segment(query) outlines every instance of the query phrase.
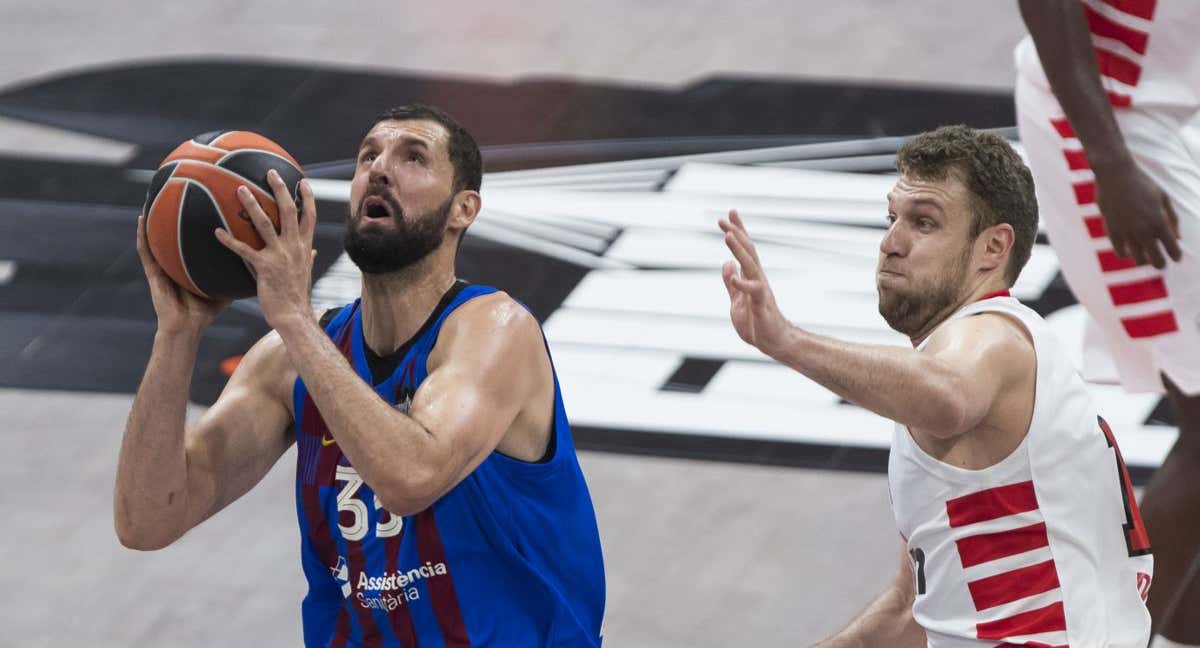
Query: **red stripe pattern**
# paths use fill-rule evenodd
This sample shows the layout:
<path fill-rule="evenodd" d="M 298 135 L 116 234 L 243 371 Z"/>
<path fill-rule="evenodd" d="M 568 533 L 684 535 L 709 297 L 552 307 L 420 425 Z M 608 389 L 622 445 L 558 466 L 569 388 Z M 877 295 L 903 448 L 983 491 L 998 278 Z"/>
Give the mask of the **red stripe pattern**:
<path fill-rule="evenodd" d="M 995 533 L 976 535 L 958 539 L 956 543 L 962 565 L 966 568 L 1048 546 L 1048 540 L 1045 523 L 1039 523 Z"/>
<path fill-rule="evenodd" d="M 1090 169 L 1087 159 L 1086 154 L 1082 149 L 1078 150 L 1064 150 L 1064 156 L 1070 169 L 1074 171 L 1079 170 Z"/>
<path fill-rule="evenodd" d="M 1090 237 L 1094 239 L 1099 238 L 1105 238 L 1107 234 L 1106 226 L 1102 216 L 1097 215 L 1088 216 L 1083 219 Z"/>
<path fill-rule="evenodd" d="M 352 598 L 349 602 L 354 608 L 361 633 L 360 639 L 362 648 L 381 648 L 383 641 L 381 629 L 377 622 L 371 609 L 364 607 Z M 366 572 L 366 560 L 363 549 L 362 542 L 348 539 L 345 542 L 350 579 L 351 584 L 357 582 L 359 575 Z M 367 487 L 363 485 L 358 492 L 362 494 L 367 491 Z M 365 501 L 371 501 L 368 497 Z"/>
<path fill-rule="evenodd" d="M 1103 79 L 1114 81 L 1129 87 L 1136 87 L 1140 81 L 1142 70 L 1140 59 L 1147 51 L 1149 34 L 1144 30 L 1132 27 L 1111 15 L 1093 9 L 1084 3 L 1086 19 L 1094 41 L 1098 38 L 1119 42 L 1129 48 L 1130 55 L 1136 56 L 1140 60 L 1133 60 L 1128 55 L 1108 49 L 1109 43 L 1096 43 L 1094 47 L 1098 72 Z M 1145 20 L 1151 20 L 1156 6 L 1156 0 L 1102 0 L 1120 13 Z M 1107 92 L 1110 105 L 1116 108 L 1127 108 L 1132 105 L 1132 97 L 1120 88 L 1108 87 Z"/>
<path fill-rule="evenodd" d="M 1131 50 L 1141 55 L 1145 54 L 1147 50 L 1148 33 L 1128 27 L 1114 21 L 1093 9 L 1084 2 L 1083 6 L 1090 31 L 1093 35 L 1121 42 Z"/>
<path fill-rule="evenodd" d="M 1021 613 L 995 621 L 977 624 L 977 635 L 979 639 L 1000 640 L 1010 637 L 1036 634 L 1066 630 L 1065 614 L 1062 602 L 1057 602 L 1041 608 Z"/>
<path fill-rule="evenodd" d="M 1108 283 L 1107 287 L 1113 306 L 1118 307 L 1169 299 L 1169 292 L 1160 274 L 1146 279 Z M 1150 338 L 1179 331 L 1176 315 L 1169 309 L 1145 315 L 1119 318 L 1128 337 L 1135 339 Z M 1147 42 L 1131 37 L 1137 34 L 1145 34 L 1118 24 L 1089 8 L 1085 3 L 1093 33 L 1125 42 L 1136 51 L 1144 51 Z M 1140 78 L 1140 66 L 1127 58 L 1097 48 L 1097 58 L 1102 74 L 1134 86 Z M 1097 250 L 1097 262 L 1102 273 L 1116 273 L 1134 268 L 1138 265 L 1134 259 L 1119 256 L 1114 249 Z M 1096 204 L 1097 192 L 1095 181 L 1090 179 L 1072 181 L 1071 186 L 1076 206 L 1089 207 Z M 1067 168 L 1073 172 L 1086 172 L 1090 169 L 1085 152 L 1074 142 L 1064 141 L 1063 155 Z M 1091 239 L 1101 239 L 1108 235 L 1102 214 L 1090 213 L 1081 219 Z M 1104 0 L 1111 5 L 1133 15 L 1153 14 L 1154 2 Z M 1068 120 L 1061 118 L 1050 119 L 1050 125 L 1063 140 L 1075 140 L 1075 133 Z M 1123 96 L 1123 100 L 1128 105 L 1129 96 Z"/>
<path fill-rule="evenodd" d="M 1179 330 L 1177 321 L 1172 311 L 1163 311 L 1144 316 L 1123 318 L 1121 322 L 1127 334 L 1132 338 L 1147 338 L 1175 332 Z"/>
<path fill-rule="evenodd" d="M 1101 75 L 1121 82 L 1127 85 L 1136 86 L 1140 80 L 1141 70 L 1140 65 L 1118 54 L 1099 48 L 1095 48 L 1095 52 L 1098 69 Z"/>
<path fill-rule="evenodd" d="M 1072 139 L 1076 137 L 1072 127 L 1067 119 L 1063 118 L 1051 119 L 1051 124 L 1062 139 Z"/>
<path fill-rule="evenodd" d="M 1119 11 L 1148 21 L 1153 19 L 1154 12 L 1156 8 L 1157 0 L 1103 0 L 1104 4 L 1111 6 Z"/>
<path fill-rule="evenodd" d="M 1079 206 L 1094 204 L 1096 199 L 1095 181 L 1087 181 L 1073 184 L 1072 186 L 1075 196 L 1076 202 Z"/>
<path fill-rule="evenodd" d="M 1113 302 L 1117 306 L 1161 299 L 1167 297 L 1167 291 L 1164 281 L 1160 275 L 1145 280 L 1116 284 L 1109 284 L 1108 289 Z"/>
<path fill-rule="evenodd" d="M 298 477 L 301 482 L 301 502 L 309 527 L 309 538 L 321 561 L 330 567 L 339 564 L 339 552 L 329 517 L 322 508 L 320 488 L 336 487 L 336 469 L 343 462 L 344 456 L 310 395 L 306 394 L 302 408 L 302 451 L 298 461 Z M 355 630 L 351 623 L 351 607 L 362 633 L 358 645 L 371 648 L 383 645 L 382 630 L 371 610 L 356 604 L 352 599 L 340 608 L 330 647 L 337 648 L 348 646 Z M 401 605 L 387 612 L 392 631 L 404 646 L 417 646 L 416 633 L 408 605 Z M 354 583 L 365 570 L 366 560 L 361 542 L 346 540 L 346 565 L 349 582 Z M 333 341 L 348 362 L 351 361 L 353 311 Z M 398 571 L 396 562 L 402 534 L 387 538 L 387 569 L 390 574 Z M 309 447 L 314 457 L 303 456 Z M 322 443 L 322 439 L 330 439 L 329 444 Z"/>
<path fill-rule="evenodd" d="M 351 629 L 349 621 L 349 615 L 344 605 L 339 612 L 335 628 L 334 636 L 331 641 L 330 648 L 345 648 L 348 646 Z"/>
<path fill-rule="evenodd" d="M 1059 588 L 1059 581 L 1053 560 L 1048 560 L 1037 564 L 1005 572 L 968 583 L 968 587 L 976 609 L 981 611 Z"/>
<path fill-rule="evenodd" d="M 946 504 L 950 527 L 955 528 L 1025 512 L 1037 510 L 1038 506 L 1032 480 L 989 489 L 948 500 Z"/>
<path fill-rule="evenodd" d="M 393 634 L 397 637 L 402 646 L 415 648 L 418 644 L 413 620 L 408 605 L 401 605 L 388 614 L 389 620 Z M 401 541 L 404 531 L 401 533 L 387 538 L 385 542 L 386 560 L 386 568 L 388 573 L 397 573 Z"/>
<path fill-rule="evenodd" d="M 1138 264 L 1131 258 L 1118 256 L 1114 250 L 1104 250 L 1097 253 L 1099 262 L 1102 272 L 1112 272 L 1134 268 Z"/>
<path fill-rule="evenodd" d="M 302 480 L 301 493 L 302 506 L 308 521 L 310 541 L 322 563 L 332 567 L 339 563 L 339 554 L 333 532 L 329 525 L 329 519 L 322 508 L 320 489 L 322 484 L 328 485 L 335 483 L 336 469 L 342 457 L 342 453 L 336 443 L 328 445 L 321 443 L 321 439 L 331 435 L 326 424 L 310 394 L 306 394 L 303 405 L 302 426 L 304 436 L 315 436 L 316 468 L 310 479 Z M 348 608 L 344 605 L 340 608 L 331 647 L 347 646 L 352 629 Z M 349 332 L 352 327 L 347 323 L 339 333 L 335 343 L 349 360 L 350 337 Z M 351 567 L 348 574 L 351 583 L 358 576 Z M 301 457 L 297 467 L 306 463 Z M 347 321 L 353 319 L 353 312 Z"/>
<path fill-rule="evenodd" d="M 1059 589 L 1060 583 L 1054 561 L 1043 552 L 1035 555 L 1042 560 L 1035 563 L 1018 565 L 1001 572 L 968 580 L 967 586 L 973 605 L 979 613 Z M 986 489 L 951 499 L 945 502 L 949 527 L 968 531 L 971 525 L 1002 520 L 1013 515 L 1040 511 L 1032 479 Z M 1048 547 L 1047 529 L 1044 520 L 987 533 L 968 534 L 955 540 L 961 564 L 966 569 Z M 1049 605 L 1033 609 L 1020 609 L 1005 616 L 976 623 L 976 634 L 979 639 L 1004 641 L 1014 637 L 1066 630 L 1062 604 L 1059 600 Z"/>
<path fill-rule="evenodd" d="M 1132 106 L 1132 97 L 1126 94 L 1112 91 L 1107 91 L 1110 105 L 1115 108 L 1127 108 Z"/>
<path fill-rule="evenodd" d="M 470 648 L 471 644 L 466 630 L 451 574 L 447 573 L 446 577 L 430 579 L 425 581 L 432 600 L 432 606 L 442 632 L 446 648 Z M 418 551 L 419 559 L 423 562 L 448 564 L 434 513 L 431 507 L 417 515 Z"/>

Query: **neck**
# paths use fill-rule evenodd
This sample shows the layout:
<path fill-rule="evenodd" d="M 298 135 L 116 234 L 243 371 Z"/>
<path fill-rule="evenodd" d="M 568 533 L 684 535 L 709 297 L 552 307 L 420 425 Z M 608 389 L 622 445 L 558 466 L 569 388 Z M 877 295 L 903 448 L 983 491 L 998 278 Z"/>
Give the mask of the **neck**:
<path fill-rule="evenodd" d="M 995 293 L 1010 289 L 1001 276 L 993 275 L 988 275 L 967 289 L 959 299 L 952 302 L 932 316 L 923 329 L 916 334 L 909 337 L 914 348 L 920 345 L 938 326 L 955 313 L 967 305 Z"/>
<path fill-rule="evenodd" d="M 386 355 L 396 350 L 415 335 L 455 280 L 453 255 L 447 263 L 439 249 L 412 266 L 387 274 L 362 274 L 362 318 L 365 343 L 378 355 Z"/>

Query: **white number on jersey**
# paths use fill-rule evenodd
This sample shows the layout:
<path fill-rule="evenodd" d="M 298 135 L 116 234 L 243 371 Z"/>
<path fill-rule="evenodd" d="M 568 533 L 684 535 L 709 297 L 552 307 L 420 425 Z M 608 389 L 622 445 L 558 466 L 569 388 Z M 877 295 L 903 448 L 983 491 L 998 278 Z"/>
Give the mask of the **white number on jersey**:
<path fill-rule="evenodd" d="M 360 541 L 366 537 L 368 529 L 368 512 L 367 505 L 355 496 L 364 482 L 353 467 L 338 465 L 336 471 L 336 480 L 346 482 L 339 492 L 337 498 L 337 506 L 339 513 L 339 529 L 346 541 Z M 382 513 L 376 525 L 376 537 L 385 538 L 397 535 L 403 530 L 403 517 L 392 514 L 384 509 L 377 495 L 374 495 L 374 506 L 376 510 L 382 510 L 388 519 L 384 521 Z M 341 512 L 349 512 L 354 521 L 348 525 L 341 525 Z"/>

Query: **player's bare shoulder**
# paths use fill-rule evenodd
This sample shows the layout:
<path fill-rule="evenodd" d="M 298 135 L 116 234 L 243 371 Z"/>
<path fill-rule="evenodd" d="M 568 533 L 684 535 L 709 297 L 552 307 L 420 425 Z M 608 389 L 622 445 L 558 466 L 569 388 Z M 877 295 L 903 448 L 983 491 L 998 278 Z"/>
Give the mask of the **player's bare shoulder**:
<path fill-rule="evenodd" d="M 474 353 L 488 354 L 495 353 L 506 355 L 509 362 L 518 362 L 545 356 L 543 339 L 538 322 L 529 310 L 502 290 L 468 300 L 448 316 L 430 358 L 430 369 L 444 362 L 455 349 L 469 349 Z"/>
<path fill-rule="evenodd" d="M 1032 370 L 1036 361 L 1032 337 L 1024 324 L 1014 317 L 1001 312 L 987 311 L 951 320 L 934 330 L 922 352 L 936 355 L 944 353 L 966 354 L 1000 363 L 1017 371 Z"/>
<path fill-rule="evenodd" d="M 515 418 L 495 449 L 511 457 L 532 462 L 545 455 L 552 429 L 555 389 L 551 364 L 537 320 L 524 306 L 502 291 L 475 298 L 462 305 L 448 317 L 429 360 L 430 372 L 449 370 L 455 375 L 474 382 L 475 388 L 515 407 Z"/>

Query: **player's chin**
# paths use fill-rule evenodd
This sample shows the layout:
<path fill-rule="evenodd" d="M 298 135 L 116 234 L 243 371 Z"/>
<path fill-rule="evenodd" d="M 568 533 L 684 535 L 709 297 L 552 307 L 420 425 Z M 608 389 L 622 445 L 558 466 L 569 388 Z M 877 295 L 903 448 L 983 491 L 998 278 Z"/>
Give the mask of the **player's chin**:
<path fill-rule="evenodd" d="M 376 232 L 395 226 L 392 218 L 371 218 L 360 214 L 355 216 L 351 221 L 349 225 L 355 232 L 364 233 L 375 231 Z"/>

